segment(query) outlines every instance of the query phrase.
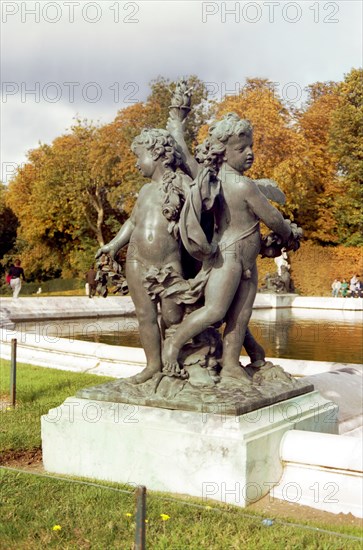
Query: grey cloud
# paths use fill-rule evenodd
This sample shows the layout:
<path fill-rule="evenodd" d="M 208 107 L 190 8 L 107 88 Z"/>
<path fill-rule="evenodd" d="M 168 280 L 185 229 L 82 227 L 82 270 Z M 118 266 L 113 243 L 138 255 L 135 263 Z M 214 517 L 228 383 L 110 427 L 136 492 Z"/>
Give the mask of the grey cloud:
<path fill-rule="evenodd" d="M 135 14 L 121 8 L 125 3 L 120 2 L 119 23 L 114 22 L 115 12 L 110 9 L 116 2 L 102 2 L 102 16 L 96 24 L 87 23 L 75 13 L 75 23 L 69 23 L 65 17 L 54 25 L 42 20 L 37 24 L 30 18 L 23 23 L 14 15 L 3 25 L 2 78 L 4 82 L 13 82 L 19 86 L 19 92 L 2 102 L 3 120 L 2 126 L 3 142 L 2 162 L 8 159 L 24 159 L 26 150 L 37 145 L 38 140 L 47 141 L 60 134 L 72 124 L 72 118 L 77 114 L 104 121 L 111 120 L 119 109 L 126 105 L 127 94 L 134 93 L 132 99 L 144 100 L 148 92 L 149 81 L 159 75 L 174 79 L 181 75 L 196 74 L 205 82 L 215 82 L 219 93 L 236 90 L 236 83 L 243 84 L 247 76 L 261 76 L 280 83 L 280 89 L 289 82 L 296 82 L 301 88 L 318 80 L 340 80 L 352 67 L 361 65 L 361 4 L 357 2 L 319 2 L 319 21 L 315 22 L 314 1 L 300 2 L 302 17 L 295 25 L 282 18 L 283 2 L 278 6 L 273 24 L 268 21 L 269 15 L 264 6 L 260 22 L 252 23 L 242 18 L 239 23 L 229 14 L 223 24 L 220 3 L 210 1 L 207 7 L 218 12 L 202 21 L 202 2 L 138 2 L 139 11 Z M 30 90 L 37 82 L 40 88 L 39 103 L 29 93 L 22 102 L 21 85 Z M 43 95 L 44 85 L 50 99 L 58 90 L 47 85 L 51 82 L 57 83 L 61 91 L 59 101 L 52 103 Z M 93 103 L 81 92 L 97 93 L 97 89 L 89 86 L 91 82 L 97 83 L 102 92 L 101 97 Z M 338 6 L 337 23 L 323 23 L 332 11 L 325 8 L 329 4 Z M 72 103 L 66 82 L 80 83 L 74 89 L 75 97 Z M 125 23 L 125 17 L 137 18 L 140 23 Z M 247 3 L 237 1 L 242 11 Z M 234 6 L 236 2 L 226 2 L 228 6 Z"/>

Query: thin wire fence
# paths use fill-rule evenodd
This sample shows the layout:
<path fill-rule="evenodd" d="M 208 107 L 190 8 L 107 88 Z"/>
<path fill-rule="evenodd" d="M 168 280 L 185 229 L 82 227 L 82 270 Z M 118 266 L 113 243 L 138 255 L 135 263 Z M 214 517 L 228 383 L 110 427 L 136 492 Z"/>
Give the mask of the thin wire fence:
<path fill-rule="evenodd" d="M 135 490 L 128 490 L 87 481 L 83 481 L 74 479 L 35 472 L 4 466 L 0 466 L 2 470 L 48 479 L 81 485 L 108 490 L 124 494 L 135 495 Z M 316 527 L 277 519 L 267 520 L 273 523 L 265 523 L 265 525 L 280 525 L 286 527 L 292 527 L 300 529 L 328 535 L 343 539 L 358 541 L 363 542 L 363 537 L 359 537 Z M 214 512 L 220 514 L 232 512 L 229 510 L 225 510 L 208 505 L 204 505 L 185 501 L 181 498 L 180 499 L 154 494 L 148 497 L 162 501 L 171 502 L 196 509 L 204 510 L 208 509 L 210 512 Z M 239 512 L 242 517 L 257 521 L 266 520 L 261 516 L 242 512 Z"/>

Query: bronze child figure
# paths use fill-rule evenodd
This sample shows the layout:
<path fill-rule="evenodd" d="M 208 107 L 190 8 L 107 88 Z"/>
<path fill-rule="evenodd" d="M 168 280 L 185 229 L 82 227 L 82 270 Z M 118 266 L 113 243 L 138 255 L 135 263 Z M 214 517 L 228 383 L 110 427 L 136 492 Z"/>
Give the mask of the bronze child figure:
<path fill-rule="evenodd" d="M 230 113 L 221 120 L 213 124 L 209 131 L 209 137 L 200 149 L 198 160 L 217 168 L 221 187 L 221 207 L 213 240 L 218 244 L 218 248 L 212 260 L 213 264 L 205 290 L 205 305 L 185 318 L 172 336 L 165 341 L 162 355 L 165 368 L 172 371 L 177 369 L 179 353 L 186 342 L 200 333 L 206 328 L 224 319 L 226 323 L 223 339 L 222 378 L 230 377 L 249 380 L 240 365 L 239 358 L 257 290 L 257 273 L 256 260 L 261 248 L 261 238 L 259 224 L 260 219 L 289 245 L 294 238 L 292 227 L 270 203 L 253 180 L 243 175 L 253 164 L 253 132 L 249 121 L 241 120 L 235 113 Z"/>
<path fill-rule="evenodd" d="M 139 326 L 141 342 L 146 354 L 147 365 L 143 372 L 128 380 L 137 383 L 144 382 L 162 370 L 161 349 L 161 335 L 157 315 L 157 302 L 151 298 L 145 287 L 145 279 L 150 269 L 159 269 L 168 266 L 182 275 L 182 268 L 178 241 L 173 233 L 173 223 L 179 216 L 184 194 L 183 187 L 188 187 L 188 177 L 182 172 L 177 170 L 181 163 L 181 156 L 175 140 L 166 130 L 156 129 L 146 129 L 132 142 L 132 149 L 138 159 L 136 165 L 145 177 L 150 178 L 150 182 L 142 187 L 131 215 L 112 240 L 97 251 L 96 258 L 107 252 L 113 258 L 125 244 L 129 244 L 126 259 L 126 276 L 130 294 L 134 303 Z M 160 298 L 160 304 L 163 323 L 166 327 L 180 322 L 183 315 L 183 306 L 168 298 Z"/>

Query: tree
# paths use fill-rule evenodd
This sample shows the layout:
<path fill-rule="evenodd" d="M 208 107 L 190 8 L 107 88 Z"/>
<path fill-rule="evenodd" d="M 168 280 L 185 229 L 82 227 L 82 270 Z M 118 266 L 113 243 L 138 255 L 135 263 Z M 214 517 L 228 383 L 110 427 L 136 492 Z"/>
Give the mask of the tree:
<path fill-rule="evenodd" d="M 4 184 L 0 182 L 0 261 L 12 249 L 15 243 L 17 234 L 18 220 L 16 216 L 12 210 L 7 206 L 6 201 L 7 188 Z"/>
<path fill-rule="evenodd" d="M 340 242 L 348 246 L 351 245 L 355 246 L 363 244 L 362 230 L 363 170 L 363 69 L 352 69 L 345 77 L 344 81 L 339 85 L 339 103 L 333 115 L 329 138 L 330 149 L 337 159 L 340 177 L 339 182 L 340 192 L 337 201 L 337 217 L 339 224 L 338 234 Z"/>
<path fill-rule="evenodd" d="M 51 145 L 42 145 L 28 154 L 28 163 L 20 169 L 9 185 L 9 202 L 20 219 L 19 239 L 23 242 L 23 262 L 28 271 L 39 272 L 40 264 L 44 267 L 46 275 L 62 269 L 64 274 L 73 274 L 79 270 L 79 263 L 83 264 L 82 256 L 86 256 L 88 264 L 94 252 L 96 238 L 101 245 L 110 236 L 105 219 L 106 215 L 112 215 L 113 211 L 107 200 L 107 188 L 117 184 L 115 167 L 120 160 L 116 147 L 109 135 L 107 126 L 100 129 L 85 121 L 77 121 L 71 132 L 55 139 Z"/>
<path fill-rule="evenodd" d="M 299 109 L 294 109 L 283 103 L 273 83 L 265 79 L 247 79 L 246 84 L 239 95 L 226 97 L 213 108 L 214 117 L 219 118 L 229 112 L 235 112 L 240 116 L 251 121 L 254 129 L 254 140 L 255 162 L 247 175 L 253 178 L 269 177 L 275 180 L 286 194 L 287 204 L 280 210 L 304 228 L 304 236 L 322 244 L 337 244 L 340 239 L 339 234 L 341 205 L 338 200 L 342 193 L 338 175 L 337 156 L 330 146 L 330 137 L 333 115 L 340 103 L 339 86 L 333 82 L 318 82 L 308 87 L 308 101 Z M 204 125 L 199 134 L 199 140 L 206 138 L 208 127 Z"/>
<path fill-rule="evenodd" d="M 337 162 L 335 157 L 329 149 L 329 135 L 333 114 L 339 102 L 338 85 L 334 82 L 318 82 L 307 87 L 308 99 L 306 103 L 297 113 L 298 130 L 303 137 L 305 142 L 305 177 L 310 183 L 310 214 L 306 219 L 305 224 L 309 231 L 309 237 L 321 244 L 338 244 L 338 224 L 336 216 L 336 198 L 339 193 L 339 186 L 337 176 Z"/>
<path fill-rule="evenodd" d="M 247 79 L 246 84 L 239 95 L 226 97 L 219 103 L 214 104 L 214 115 L 217 119 L 230 112 L 235 112 L 242 118 L 250 120 L 254 129 L 254 142 L 255 162 L 247 174 L 250 178 L 273 178 L 287 195 L 287 204 L 282 209 L 283 213 L 301 224 L 303 218 L 307 213 L 310 203 L 309 199 L 310 187 L 309 181 L 303 174 L 305 165 L 307 165 L 306 153 L 308 149 L 304 137 L 296 131 L 296 122 L 293 115 L 282 102 L 273 83 L 265 79 L 253 78 L 255 79 Z M 199 135 L 200 140 L 207 135 L 207 128 L 203 127 Z"/>

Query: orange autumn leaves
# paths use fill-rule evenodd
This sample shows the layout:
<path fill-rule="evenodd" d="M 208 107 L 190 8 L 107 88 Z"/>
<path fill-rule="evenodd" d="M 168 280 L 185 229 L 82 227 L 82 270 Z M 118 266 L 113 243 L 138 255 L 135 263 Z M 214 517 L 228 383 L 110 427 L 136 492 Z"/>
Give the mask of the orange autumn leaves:
<path fill-rule="evenodd" d="M 87 269 L 98 246 L 112 238 L 131 211 L 144 180 L 135 167 L 135 158 L 130 148 L 133 139 L 145 126 L 165 127 L 174 82 L 160 78 L 151 83 L 151 92 L 146 101 L 132 104 L 119 111 L 113 121 L 104 125 L 96 125 L 88 121 L 77 120 L 71 129 L 48 145 L 43 144 L 28 153 L 27 163 L 18 169 L 2 199 L 18 218 L 17 241 L 13 252 L 21 258 L 27 273 L 39 276 L 76 275 Z M 226 97 L 218 102 L 209 102 L 202 82 L 195 76 L 189 77 L 189 84 L 195 87 L 192 111 L 187 122 L 186 135 L 191 148 L 207 136 L 208 122 L 233 111 L 252 122 L 254 130 L 255 163 L 247 175 L 255 178 L 268 177 L 276 180 L 288 198 L 283 213 L 304 227 L 305 236 L 320 244 L 359 244 L 361 160 L 363 155 L 359 137 L 362 125 L 362 71 L 353 69 L 342 83 L 316 83 L 308 87 L 308 100 L 299 110 L 284 103 L 271 82 L 265 79 L 248 79 L 240 94 Z"/>

